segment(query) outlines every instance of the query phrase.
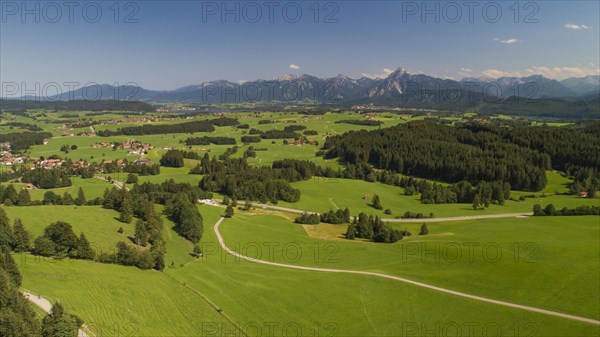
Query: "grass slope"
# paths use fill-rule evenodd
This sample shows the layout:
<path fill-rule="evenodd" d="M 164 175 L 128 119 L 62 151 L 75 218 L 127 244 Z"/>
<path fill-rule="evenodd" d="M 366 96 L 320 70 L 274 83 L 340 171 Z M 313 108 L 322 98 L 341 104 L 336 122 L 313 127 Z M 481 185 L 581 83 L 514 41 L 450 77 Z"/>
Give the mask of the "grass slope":
<path fill-rule="evenodd" d="M 341 240 L 328 241 L 309 238 L 303 228 L 284 218 L 272 215 L 247 216 L 239 215 L 225 221 L 221 231 L 229 247 L 250 256 L 281 262 L 329 268 L 364 270 L 391 274 L 481 296 L 594 318 L 600 318 L 600 290 L 595 286 L 600 278 L 600 233 L 597 216 L 579 217 L 553 217 L 514 219 L 499 219 L 428 224 L 430 235 L 422 238 L 416 235 L 391 245 Z M 406 228 L 414 234 L 418 232 L 419 224 L 403 225 L 397 224 L 397 228 Z M 278 243 L 271 252 L 268 248 L 270 243 Z"/>
<path fill-rule="evenodd" d="M 207 303 L 196 296 L 193 292 L 163 273 L 152 271 L 142 271 L 135 268 L 95 263 L 86 261 L 39 259 L 29 256 L 22 256 L 16 259 L 24 277 L 23 288 L 44 296 L 53 302 L 60 301 L 67 310 L 81 317 L 92 331 L 98 336 L 200 336 L 206 325 L 219 324 L 231 329 L 230 324 L 225 320 Z"/>

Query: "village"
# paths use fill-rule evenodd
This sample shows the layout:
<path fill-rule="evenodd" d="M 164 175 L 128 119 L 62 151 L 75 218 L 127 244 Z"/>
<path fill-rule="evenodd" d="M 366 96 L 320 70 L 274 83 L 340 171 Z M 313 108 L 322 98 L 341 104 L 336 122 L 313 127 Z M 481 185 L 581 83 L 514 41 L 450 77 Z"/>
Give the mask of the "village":
<path fill-rule="evenodd" d="M 121 143 L 118 142 L 114 143 L 108 142 L 101 142 L 92 144 L 92 148 L 111 148 L 128 149 L 128 156 L 138 155 L 142 155 L 147 154 L 148 151 L 155 148 L 150 144 L 145 144 L 139 141 L 131 140 L 133 141 L 128 141 Z"/>

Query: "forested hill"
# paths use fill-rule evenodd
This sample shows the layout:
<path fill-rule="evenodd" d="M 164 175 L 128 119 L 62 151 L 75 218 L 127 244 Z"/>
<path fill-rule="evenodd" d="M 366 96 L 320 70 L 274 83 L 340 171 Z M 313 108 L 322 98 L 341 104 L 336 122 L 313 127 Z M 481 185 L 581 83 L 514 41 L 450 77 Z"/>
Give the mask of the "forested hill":
<path fill-rule="evenodd" d="M 598 129 L 598 122 L 591 124 L 584 128 L 528 127 L 507 128 L 477 124 L 466 124 L 459 126 L 448 126 L 425 121 L 417 121 L 385 129 L 370 131 L 355 131 L 328 138 L 324 146 L 326 157 L 339 159 L 350 164 L 368 163 L 377 168 L 413 176 L 450 182 L 465 180 L 475 183 L 482 181 L 501 181 L 508 182 L 515 189 L 539 191 L 545 187 L 546 181 L 545 171 L 551 169 L 566 171 L 578 180 L 597 178 L 600 165 L 600 155 L 597 150 L 600 146 L 600 135 L 593 130 Z"/>
<path fill-rule="evenodd" d="M 8 100 L 0 99 L 0 109 L 11 111 L 24 111 L 28 109 L 44 109 L 64 111 L 122 111 L 145 112 L 154 112 L 156 108 L 152 105 L 144 102 L 134 101 L 112 100 L 80 100 L 58 101 L 19 100 Z"/>

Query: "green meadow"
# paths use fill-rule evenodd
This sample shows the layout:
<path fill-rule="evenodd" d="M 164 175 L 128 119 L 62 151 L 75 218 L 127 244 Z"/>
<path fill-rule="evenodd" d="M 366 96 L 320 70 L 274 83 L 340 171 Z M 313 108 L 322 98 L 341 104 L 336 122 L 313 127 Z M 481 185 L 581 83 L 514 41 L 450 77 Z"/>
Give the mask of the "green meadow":
<path fill-rule="evenodd" d="M 97 253 L 104 252 L 114 253 L 115 247 L 115 243 L 119 241 L 128 241 L 128 237 L 132 237 L 134 233 L 134 224 L 126 224 L 118 221 L 119 213 L 113 210 L 105 209 L 100 206 L 79 206 L 71 205 L 69 206 L 55 206 L 3 207 L 11 221 L 16 218 L 20 218 L 25 226 L 30 232 L 32 236 L 32 241 L 38 236 L 43 234 L 44 228 L 54 222 L 63 221 L 72 225 L 74 231 L 78 236 L 81 232 L 85 234 L 92 247 Z M 118 233 L 119 228 L 123 228 L 124 233 Z"/>
<path fill-rule="evenodd" d="M 418 212 L 427 215 L 431 212 L 436 217 L 460 216 L 525 212 L 530 212 L 535 204 L 546 205 L 552 203 L 558 209 L 565 207 L 574 207 L 582 205 L 600 205 L 600 199 L 586 199 L 571 195 L 560 195 L 525 192 L 513 192 L 513 197 L 518 199 L 520 195 L 532 196 L 536 197 L 528 197 L 523 201 L 507 200 L 504 205 L 491 204 L 486 210 L 474 210 L 470 204 L 421 204 L 419 195 L 405 196 L 403 188 L 377 183 L 344 179 L 315 177 L 309 180 L 291 184 L 302 192 L 300 201 L 295 203 L 279 202 L 279 205 L 302 210 L 318 212 L 348 208 L 354 214 L 361 212 L 381 216 L 387 218 L 401 216 L 407 211 Z M 563 184 L 569 181 L 550 171 L 549 175 L 552 179 L 552 183 L 547 189 L 560 192 L 566 189 Z M 370 206 L 374 194 L 380 195 L 383 210 L 377 210 Z M 392 210 L 392 215 L 383 214 L 385 209 Z"/>
<path fill-rule="evenodd" d="M 341 336 L 360 335 L 397 336 L 409 331 L 450 327 L 457 323 L 464 330 L 473 321 L 481 331 L 492 326 L 506 336 L 512 336 L 516 327 L 523 334 L 535 333 L 540 336 L 594 335 L 595 326 L 466 299 L 380 278 L 356 275 L 342 275 L 293 270 L 251 263 L 220 252 L 212 226 L 223 212 L 222 208 L 198 206 L 204 218 L 203 257 L 198 259 L 190 256 L 192 246 L 171 230 L 169 221 L 165 222 L 168 266 L 164 273 L 82 261 L 37 259 L 25 254 L 17 259 L 25 277 L 24 288 L 62 302 L 65 306 L 101 331 L 117 327 L 136 327 L 136 335 L 197 336 L 216 331 L 223 332 L 227 323 L 206 300 L 211 302 L 252 336 L 264 335 L 269 326 L 277 328 L 280 336 L 299 328 L 306 337 L 316 329 L 326 336 L 332 331 Z M 240 212 L 220 226 L 229 247 L 253 256 L 257 247 L 273 247 L 272 256 L 262 250 L 264 260 L 330 268 L 344 268 L 382 272 L 474 294 L 598 319 L 598 290 L 584 285 L 598 278 L 598 225 L 595 217 L 580 217 L 575 225 L 565 227 L 565 218 L 531 218 L 508 222 L 504 219 L 431 224 L 428 237 L 412 237 L 390 246 L 336 239 L 322 240 L 310 238 L 302 227 L 279 215 L 262 215 Z M 454 262 L 454 255 L 444 252 L 444 247 L 463 242 L 497 243 L 503 251 L 502 260 L 493 263 L 482 259 L 482 249 L 476 248 L 474 263 L 463 257 Z M 410 249 L 421 242 L 431 243 L 426 248 L 437 252 L 425 259 Z M 521 244 L 517 261 L 510 245 Z M 558 273 L 564 276 L 549 284 L 545 280 Z M 301 257 L 297 260 L 291 246 L 300 248 Z M 530 242 L 537 244 L 537 251 L 524 246 Z M 412 225 L 407 228 L 415 233 L 418 226 Z M 566 267 L 571 271 L 567 276 L 562 272 Z"/>
<path fill-rule="evenodd" d="M 199 259 L 192 254 L 194 245 L 173 231 L 174 223 L 163 216 L 167 268 L 162 272 L 71 259 L 57 260 L 22 254 L 14 256 L 24 276 L 23 289 L 61 303 L 71 312 L 81 317 L 95 336 L 244 336 L 279 336 L 457 336 L 600 336 L 596 325 L 496 305 L 372 276 L 297 270 L 248 262 L 229 255 L 220 249 L 213 227 L 225 208 L 197 205 L 204 220 L 204 233 L 200 245 L 204 254 Z M 233 218 L 224 221 L 219 229 L 229 247 L 243 254 L 274 262 L 313 267 L 367 271 L 387 274 L 479 296 L 600 320 L 600 222 L 597 216 L 559 217 L 531 217 L 428 223 L 429 236 L 417 236 L 421 223 L 392 223 L 393 228 L 410 231 L 413 235 L 391 245 L 343 239 L 347 225 L 297 225 L 292 220 L 298 215 L 259 209 L 247 211 L 237 210 Z M 535 204 L 554 204 L 555 208 L 600 205 L 600 199 L 588 199 L 566 194 L 572 181 L 558 172 L 548 171 L 548 184 L 542 192 L 512 191 L 513 200 L 476 211 L 468 204 L 421 205 L 419 195 L 407 196 L 400 187 L 354 180 L 318 178 L 291 184 L 302 192 L 297 203 L 278 202 L 279 206 L 318 212 L 348 207 L 353 215 L 363 212 L 392 219 L 408 211 L 444 217 L 530 212 Z M 125 158 L 128 150 L 93 148 L 93 143 L 138 140 L 156 147 L 144 156 L 156 163 L 170 147 L 216 156 L 225 152 L 230 145 L 184 146 L 187 137 L 220 136 L 235 138 L 240 148 L 232 157 L 240 157 L 250 145 L 256 149 L 257 157 L 247 159 L 252 165 L 270 165 L 273 161 L 286 158 L 308 160 L 324 166 L 341 167 L 341 163 L 315 156 L 320 145 L 285 146 L 281 138 L 248 145 L 240 143 L 247 130 L 234 127 L 219 127 L 212 133 L 103 137 L 64 136 L 57 128 L 76 119 L 108 120 L 125 118 L 114 112 L 86 117 L 86 112 L 73 112 L 77 117 L 64 117 L 64 112 L 34 111 L 37 125 L 55 136 L 44 145 L 33 146 L 27 154 L 32 157 L 56 155 L 77 160 L 99 161 Z M 134 225 L 118 222 L 119 213 L 99 206 L 70 206 L 3 207 L 11 221 L 19 217 L 35 239 L 52 221 L 70 222 L 76 234 L 83 232 L 97 252 L 113 252 L 117 241 L 128 241 L 134 234 Z M 290 112 L 224 113 L 259 130 L 281 129 L 289 125 L 303 125 L 319 134 L 307 137 L 322 144 L 328 136 L 361 129 L 376 129 L 425 118 L 407 114 L 379 113 L 370 118 L 384 122 L 380 127 L 335 123 L 342 120 L 364 120 L 366 116 L 353 112 L 302 115 Z M 199 162 L 186 158 L 184 168 L 161 167 L 161 175 L 138 177 L 140 182 L 162 183 L 169 178 L 196 186 L 203 176 L 187 174 Z M 81 186 L 88 200 L 102 196 L 105 189 L 114 186 L 103 179 L 73 179 L 73 186 L 51 190 L 58 194 L 70 193 L 74 198 Z M 3 114 L 0 133 L 20 131 L 3 122 L 33 123 L 31 118 Z M 213 114 L 184 119 L 162 120 L 156 123 L 169 124 L 216 118 Z M 136 123 L 96 126 L 95 130 L 113 130 Z M 383 210 L 375 210 L 370 204 L 375 193 L 380 196 Z M 41 200 L 46 190 L 29 190 L 32 200 Z M 67 154 L 59 151 L 64 144 L 78 146 Z M 128 173 L 110 174 L 112 178 L 124 182 Z M 450 123 L 459 122 L 460 117 L 443 117 Z M 90 131 L 87 127 L 66 132 Z M 26 184 L 14 183 L 18 191 Z M 259 125 L 260 119 L 274 122 Z"/>
<path fill-rule="evenodd" d="M 91 332 L 98 336 L 200 336 L 206 325 L 219 324 L 231 330 L 232 325 L 209 304 L 195 293 L 177 281 L 160 272 L 142 271 L 135 268 L 75 260 L 62 260 L 40 259 L 30 256 L 21 256 L 16 259 L 24 278 L 23 288 L 35 294 L 41 294 L 53 302 L 60 301 L 66 309 L 82 318 Z"/>
<path fill-rule="evenodd" d="M 414 235 L 394 244 L 381 244 L 332 238 L 326 240 L 311 238 L 302 226 L 294 223 L 284 217 L 273 215 L 240 215 L 223 222 L 221 231 L 229 247 L 243 254 L 279 262 L 325 268 L 363 270 L 390 274 L 447 288 L 496 299 L 579 315 L 596 319 L 600 317 L 600 289 L 588 286 L 600 277 L 600 271 L 597 267 L 600 262 L 600 228 L 597 216 L 577 217 L 534 217 L 518 219 L 490 219 L 428 224 L 429 236 L 417 236 L 420 224 L 393 224 L 397 229 L 407 229 Z M 269 251 L 269 243 L 278 243 Z"/>

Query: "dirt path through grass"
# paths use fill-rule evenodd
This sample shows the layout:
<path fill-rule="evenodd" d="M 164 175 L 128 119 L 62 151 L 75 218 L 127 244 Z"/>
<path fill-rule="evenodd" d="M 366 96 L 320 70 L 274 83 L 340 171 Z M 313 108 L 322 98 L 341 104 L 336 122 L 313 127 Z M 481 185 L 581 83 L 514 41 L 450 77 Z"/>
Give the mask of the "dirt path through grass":
<path fill-rule="evenodd" d="M 317 272 L 353 274 L 379 277 L 393 280 L 432 290 L 479 301 L 523 310 L 587 323 L 600 325 L 600 321 L 593 319 L 547 310 L 539 308 L 506 302 L 469 294 L 439 287 L 395 276 L 379 273 L 364 271 L 337 269 L 321 268 L 293 265 L 279 263 L 266 261 L 253 258 L 240 254 L 232 250 L 226 245 L 222 236 L 219 231 L 219 227 L 226 218 L 221 217 L 215 224 L 213 228 L 222 249 L 235 257 L 243 259 L 252 262 L 278 267 Z"/>
<path fill-rule="evenodd" d="M 28 292 L 22 290 L 22 294 L 31 302 L 36 305 L 40 308 L 45 312 L 49 314 L 51 311 L 52 307 L 52 303 L 48 300 L 38 295 L 34 295 Z M 78 337 L 90 337 L 86 332 L 79 328 L 78 333 Z"/>

